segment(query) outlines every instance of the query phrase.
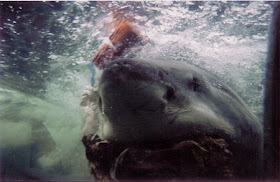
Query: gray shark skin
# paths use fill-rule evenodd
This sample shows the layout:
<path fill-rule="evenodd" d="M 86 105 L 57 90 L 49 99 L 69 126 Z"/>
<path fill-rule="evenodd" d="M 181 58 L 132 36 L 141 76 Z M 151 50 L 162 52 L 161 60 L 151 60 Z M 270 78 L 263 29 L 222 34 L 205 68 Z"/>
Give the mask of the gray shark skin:
<path fill-rule="evenodd" d="M 280 158 L 279 154 L 280 150 L 280 141 L 279 143 L 280 135 L 280 128 L 279 124 L 280 118 L 280 101 L 279 97 L 280 93 L 280 86 L 279 82 L 280 74 L 280 2 L 272 2 L 273 11 L 269 34 L 268 39 L 269 37 L 266 69 L 266 83 L 265 88 L 264 107 L 264 134 L 265 132 L 264 141 L 264 177 L 268 180 L 274 180 L 280 178 Z"/>
<path fill-rule="evenodd" d="M 234 159 L 234 166 L 237 176 L 244 177 L 256 177 L 261 169 L 261 163 L 263 139 L 263 131 L 262 126 L 258 120 L 250 110 L 243 100 L 231 89 L 215 77 L 195 67 L 183 62 L 170 62 L 146 60 L 134 59 L 121 59 L 108 64 L 101 75 L 97 88 L 97 94 L 98 106 L 101 114 L 102 126 L 102 138 L 109 140 L 126 143 L 135 142 L 175 142 L 186 139 L 199 140 L 204 136 L 210 136 L 214 138 L 222 138 L 226 140 L 233 155 Z"/>

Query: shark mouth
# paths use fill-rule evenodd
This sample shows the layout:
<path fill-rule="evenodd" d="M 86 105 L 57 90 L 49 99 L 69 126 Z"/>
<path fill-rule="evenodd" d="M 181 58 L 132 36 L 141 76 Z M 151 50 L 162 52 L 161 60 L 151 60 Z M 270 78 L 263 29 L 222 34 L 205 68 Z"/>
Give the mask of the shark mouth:
<path fill-rule="evenodd" d="M 224 139 L 207 136 L 202 137 L 199 141 L 189 140 L 184 140 L 173 144 L 159 143 L 134 143 L 127 144 L 105 140 L 101 140 L 96 134 L 90 138 L 88 137 L 83 137 L 82 141 L 86 149 L 86 155 L 90 165 L 92 175 L 98 180 L 142 180 L 169 179 L 215 178 L 218 179 L 233 178 L 234 176 L 232 153 L 227 148 L 228 145 Z"/>

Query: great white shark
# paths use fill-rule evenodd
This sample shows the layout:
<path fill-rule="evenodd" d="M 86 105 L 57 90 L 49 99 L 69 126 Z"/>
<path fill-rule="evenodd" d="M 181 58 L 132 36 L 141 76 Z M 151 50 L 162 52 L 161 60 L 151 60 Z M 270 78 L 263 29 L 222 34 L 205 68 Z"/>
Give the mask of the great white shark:
<path fill-rule="evenodd" d="M 232 89 L 227 86 L 219 79 L 202 70 L 195 67 L 184 62 L 169 62 L 157 60 L 127 59 L 119 59 L 108 64 L 104 69 L 95 88 L 86 93 L 82 102 L 83 106 L 91 106 L 88 113 L 84 127 L 84 136 L 94 132 L 98 132 L 102 139 L 123 143 L 144 142 L 176 142 L 184 140 L 193 140 L 199 142 L 205 136 L 210 136 L 214 138 L 221 138 L 225 139 L 229 146 L 229 150 L 233 153 L 234 169 L 237 175 L 241 177 L 253 176 L 257 176 L 261 168 L 262 164 L 263 128 L 260 122 L 245 103 Z"/>

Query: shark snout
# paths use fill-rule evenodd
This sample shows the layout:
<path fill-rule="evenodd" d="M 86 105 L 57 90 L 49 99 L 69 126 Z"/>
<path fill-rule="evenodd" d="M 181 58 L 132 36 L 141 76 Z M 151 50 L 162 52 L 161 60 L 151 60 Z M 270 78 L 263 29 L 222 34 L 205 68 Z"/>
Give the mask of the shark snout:
<path fill-rule="evenodd" d="M 121 61 L 116 61 L 108 65 L 104 70 L 101 76 L 101 80 L 99 86 L 99 91 L 101 110 L 104 114 L 110 123 L 118 123 L 118 125 L 122 125 L 127 122 L 134 122 L 139 123 L 144 122 L 148 122 L 147 116 L 152 112 L 158 112 L 157 117 L 159 117 L 160 113 L 164 110 L 165 102 L 164 96 L 166 91 L 165 87 L 162 87 L 160 83 L 157 83 L 152 74 L 150 74 L 152 69 L 136 62 L 123 60 Z M 153 120 L 157 120 L 154 117 Z"/>
<path fill-rule="evenodd" d="M 144 81 L 151 80 L 151 78 L 147 73 L 147 71 L 145 71 L 145 68 L 141 67 L 135 62 L 131 61 L 122 60 L 120 61 L 116 61 L 108 65 L 105 69 L 103 73 L 101 78 L 101 82 L 107 82 L 109 81 L 115 84 L 119 87 L 125 87 L 131 85 L 140 81 Z"/>

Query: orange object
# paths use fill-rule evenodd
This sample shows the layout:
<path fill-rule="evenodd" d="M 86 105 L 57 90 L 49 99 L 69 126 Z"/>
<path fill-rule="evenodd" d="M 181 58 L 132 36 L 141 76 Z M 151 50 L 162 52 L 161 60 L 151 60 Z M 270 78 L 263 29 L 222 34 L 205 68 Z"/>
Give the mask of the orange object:
<path fill-rule="evenodd" d="M 104 68 L 106 64 L 107 65 L 110 60 L 113 60 L 114 56 L 114 48 L 108 44 L 104 44 L 101 48 L 96 54 L 93 59 L 94 64 L 99 68 Z"/>
<path fill-rule="evenodd" d="M 112 26 L 116 25 L 116 27 L 112 34 L 111 34 L 109 38 L 112 44 L 112 46 L 108 44 L 104 44 L 101 48 L 96 54 L 93 58 L 93 61 L 96 66 L 102 69 L 103 68 L 110 62 L 114 60 L 123 55 L 123 54 L 125 50 L 134 46 L 138 44 L 142 44 L 142 45 L 146 43 L 145 38 L 138 33 L 133 27 L 131 23 L 128 19 L 121 19 L 115 21 L 111 23 Z"/>
<path fill-rule="evenodd" d="M 121 56 L 124 50 L 124 49 L 132 47 L 136 44 L 141 42 L 142 41 L 142 37 L 140 36 L 138 32 L 136 32 L 129 21 L 125 20 L 124 20 L 120 22 L 120 23 L 116 28 L 109 38 L 112 43 L 116 48 L 116 52 L 115 53 L 116 56 Z"/>

